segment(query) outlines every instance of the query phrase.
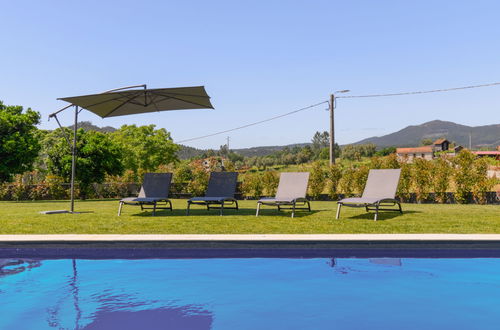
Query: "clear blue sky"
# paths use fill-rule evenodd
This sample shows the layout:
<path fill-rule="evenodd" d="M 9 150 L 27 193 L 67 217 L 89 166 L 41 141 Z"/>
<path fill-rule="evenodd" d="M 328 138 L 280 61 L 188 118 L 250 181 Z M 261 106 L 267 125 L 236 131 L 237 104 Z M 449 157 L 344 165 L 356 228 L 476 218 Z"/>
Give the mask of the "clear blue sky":
<path fill-rule="evenodd" d="M 81 118 L 97 125 L 118 127 L 124 124 L 155 124 L 170 131 L 177 141 L 226 129 L 284 113 L 328 99 L 330 92 L 349 88 L 352 95 L 444 88 L 500 81 L 500 1 L 254 1 L 245 3 L 237 1 L 4 1 L 0 5 L 2 24 L 0 31 L 0 100 L 7 104 L 28 106 L 43 114 L 42 128 L 56 128 L 56 122 L 47 122 L 47 115 L 65 105 L 58 97 L 96 93 L 118 87 L 145 83 L 152 88 L 205 85 L 216 109 L 169 112 L 104 119 L 83 110 Z M 438 119 L 474 126 L 500 123 L 500 86 L 447 93 L 374 99 L 339 100 L 336 112 L 336 139 L 341 144 L 350 143 L 370 136 L 386 134 L 410 125 Z M 328 113 L 324 106 L 240 131 L 188 143 L 193 147 L 218 148 L 229 134 L 231 148 L 308 142 L 316 130 L 328 130 Z M 73 116 L 69 113 L 60 117 L 64 124 L 71 124 Z"/>

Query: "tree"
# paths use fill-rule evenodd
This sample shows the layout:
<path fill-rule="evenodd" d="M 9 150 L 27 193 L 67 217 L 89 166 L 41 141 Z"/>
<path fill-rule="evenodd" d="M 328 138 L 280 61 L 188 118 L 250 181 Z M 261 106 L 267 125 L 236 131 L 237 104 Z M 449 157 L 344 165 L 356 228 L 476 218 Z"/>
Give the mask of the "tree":
<path fill-rule="evenodd" d="M 144 171 L 155 171 L 160 165 L 178 161 L 176 153 L 181 147 L 173 143 L 170 133 L 163 128 L 159 129 L 155 129 L 155 125 L 140 126 L 132 125 L 123 125 L 121 128 L 111 134 L 112 139 L 123 149 L 123 162 L 125 169 L 129 169 L 137 173 L 141 170 Z"/>
<path fill-rule="evenodd" d="M 376 145 L 369 143 L 371 144 L 350 145 L 344 146 L 341 153 L 341 157 L 345 159 L 354 160 L 360 160 L 362 156 L 363 157 L 372 157 L 375 153 L 376 149 Z"/>
<path fill-rule="evenodd" d="M 33 164 L 40 150 L 40 145 L 36 136 L 37 129 L 35 125 L 39 123 L 41 114 L 29 108 L 23 113 L 23 106 L 6 106 L 0 100 L 0 182 L 11 181 L 14 174 L 21 174 L 27 171 L 32 170 Z"/>
<path fill-rule="evenodd" d="M 329 134 L 326 130 L 322 133 L 318 131 L 314 134 L 314 135 L 311 142 L 312 142 L 312 146 L 313 150 L 319 150 L 323 148 L 325 148 L 329 146 Z"/>
<path fill-rule="evenodd" d="M 311 195 L 314 199 L 318 199 L 323 191 L 326 183 L 327 174 L 323 168 L 321 162 L 317 161 L 312 164 L 312 167 L 310 173 L 309 186 Z"/>
<path fill-rule="evenodd" d="M 435 194 L 436 200 L 441 203 L 445 203 L 447 199 L 447 195 L 446 193 L 448 189 L 450 184 L 450 180 L 452 172 L 452 167 L 446 159 L 442 158 L 438 158 L 434 163 L 433 174 L 433 178 L 432 182 Z"/>
<path fill-rule="evenodd" d="M 375 152 L 375 156 L 386 156 L 392 154 L 396 152 L 396 147 L 392 146 L 391 147 L 387 147 L 379 150 Z"/>
<path fill-rule="evenodd" d="M 454 168 L 453 175 L 452 175 L 455 186 L 455 198 L 457 202 L 463 204 L 468 202 L 468 197 L 472 190 L 475 183 L 475 178 L 476 178 L 474 166 L 473 167 L 476 157 L 473 153 L 467 150 L 462 150 L 457 156 L 453 158 Z"/>
<path fill-rule="evenodd" d="M 299 164 L 305 163 L 310 161 L 313 157 L 313 152 L 310 146 L 305 146 L 297 153 L 296 158 L 296 163 Z"/>
<path fill-rule="evenodd" d="M 425 138 L 421 140 L 421 145 L 424 146 L 428 146 L 433 144 L 433 140 L 429 138 Z"/>
<path fill-rule="evenodd" d="M 121 148 L 106 134 L 94 131 L 85 131 L 79 128 L 77 136 L 76 181 L 79 183 L 80 195 L 83 199 L 87 195 L 92 183 L 102 183 L 107 175 L 120 175 L 123 171 L 123 165 L 121 159 L 123 152 Z M 47 147 L 47 153 L 48 159 L 47 163 L 49 172 L 63 178 L 69 183 L 71 175 L 71 167 L 72 159 L 71 150 L 65 138 L 61 136 L 62 130 L 58 129 L 49 134 L 46 141 L 50 141 L 51 145 Z M 69 129 L 65 129 L 68 135 L 73 135 Z"/>

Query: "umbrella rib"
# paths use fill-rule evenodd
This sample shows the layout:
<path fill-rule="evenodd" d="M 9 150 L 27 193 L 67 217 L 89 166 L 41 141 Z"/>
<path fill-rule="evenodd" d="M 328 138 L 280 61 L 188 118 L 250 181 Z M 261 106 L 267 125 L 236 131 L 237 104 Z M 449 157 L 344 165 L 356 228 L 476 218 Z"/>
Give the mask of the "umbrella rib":
<path fill-rule="evenodd" d="M 103 116 L 102 116 L 103 118 L 107 117 L 114 112 L 123 106 L 128 103 L 130 103 L 130 101 L 134 99 L 137 95 L 133 95 L 133 97 L 131 97 L 126 100 L 109 112 Z"/>
<path fill-rule="evenodd" d="M 204 107 L 208 107 L 204 104 L 202 104 L 195 102 L 191 101 L 187 101 L 177 97 L 171 96 L 169 96 L 159 93 L 156 94 L 165 97 L 166 99 L 170 98 L 174 99 L 188 103 L 189 103 L 201 106 Z M 187 96 L 194 96 L 196 95 L 184 95 Z M 202 96 L 196 96 L 198 97 L 204 97 Z M 212 106 L 211 108 L 213 108 Z"/>
<path fill-rule="evenodd" d="M 125 95 L 120 94 L 120 96 L 115 98 L 109 99 L 95 103 L 90 105 L 85 105 L 87 106 L 79 105 L 83 108 L 88 109 L 89 107 L 93 107 L 99 105 L 112 101 L 114 101 L 122 99 L 123 98 L 127 96 Z M 134 99 L 136 96 L 138 95 L 134 95 Z M 128 98 L 127 102 L 129 100 Z M 117 94 L 119 94 L 118 92 Z"/>

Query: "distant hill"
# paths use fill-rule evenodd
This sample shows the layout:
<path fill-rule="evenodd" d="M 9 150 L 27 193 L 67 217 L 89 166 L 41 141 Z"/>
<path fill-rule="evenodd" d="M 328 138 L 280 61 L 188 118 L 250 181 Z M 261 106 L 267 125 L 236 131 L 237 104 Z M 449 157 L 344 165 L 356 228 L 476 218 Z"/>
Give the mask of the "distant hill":
<path fill-rule="evenodd" d="M 83 122 L 78 122 L 78 126 L 76 127 L 84 129 L 85 131 L 89 131 L 89 130 L 107 133 L 116 131 L 117 129 L 113 127 L 109 126 L 101 127 L 94 125 L 89 121 L 81 121 Z M 70 126 L 67 126 L 71 129 L 73 129 L 74 124 Z"/>
<path fill-rule="evenodd" d="M 255 147 L 239 149 L 230 149 L 236 153 L 237 153 L 246 157 L 263 156 L 265 156 L 284 149 L 287 148 L 291 149 L 295 147 L 297 147 L 301 148 L 307 145 L 309 145 L 312 143 L 299 143 L 297 144 L 293 144 L 282 146 L 267 146 Z"/>
<path fill-rule="evenodd" d="M 500 124 L 473 127 L 454 123 L 447 121 L 434 120 L 420 125 L 412 125 L 390 134 L 378 137 L 371 137 L 352 144 L 363 144 L 372 143 L 380 148 L 392 146 L 405 147 L 411 147 L 418 146 L 423 139 L 436 139 L 442 137 L 463 146 L 468 147 L 469 143 L 469 134 L 471 134 L 473 148 L 488 147 L 494 147 L 500 144 Z M 230 149 L 235 152 L 246 157 L 265 156 L 284 149 L 285 148 L 293 149 L 295 147 L 301 148 L 312 143 L 298 143 L 282 146 L 265 146 L 237 149 Z M 181 145 L 181 149 L 177 154 L 180 159 L 186 159 L 198 156 L 205 152 L 206 150 Z M 79 127 L 89 130 L 94 130 L 102 132 L 112 132 L 117 129 L 109 126 L 103 128 L 94 125 L 90 122 L 79 122 Z"/>
<path fill-rule="evenodd" d="M 418 146 L 423 139 L 436 139 L 442 137 L 463 146 L 469 147 L 469 134 L 471 134 L 472 148 L 487 147 L 493 147 L 500 144 L 500 124 L 473 127 L 454 123 L 447 121 L 434 120 L 420 125 L 412 125 L 394 133 L 378 137 L 372 137 L 359 141 L 353 144 L 363 144 L 372 143 L 380 147 L 396 146 L 401 147 L 411 147 Z"/>
<path fill-rule="evenodd" d="M 310 143 L 299 143 L 297 144 L 293 144 L 282 146 L 268 146 L 256 147 L 237 149 L 232 149 L 230 150 L 245 157 L 264 156 L 269 155 L 277 151 L 287 148 L 291 149 L 295 147 L 301 148 L 307 145 L 310 145 Z M 208 150 L 201 149 L 197 149 L 192 147 L 181 145 L 181 150 L 176 155 L 181 159 L 186 159 L 198 156 L 202 154 Z"/>

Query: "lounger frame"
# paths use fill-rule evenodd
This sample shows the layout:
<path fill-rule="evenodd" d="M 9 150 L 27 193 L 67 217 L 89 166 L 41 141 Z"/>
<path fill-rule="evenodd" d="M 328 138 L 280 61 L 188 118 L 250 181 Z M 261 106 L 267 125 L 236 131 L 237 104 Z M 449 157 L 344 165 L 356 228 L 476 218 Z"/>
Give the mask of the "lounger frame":
<path fill-rule="evenodd" d="M 391 211 L 403 213 L 401 205 L 399 201 L 395 199 L 382 199 L 374 203 L 361 203 L 359 204 L 345 203 L 341 201 L 337 202 L 337 206 L 336 219 L 340 219 L 340 211 L 342 206 L 351 207 L 364 207 L 366 210 L 366 212 L 375 211 L 374 216 L 374 221 L 378 220 L 378 211 Z M 393 207 L 397 205 L 398 207 L 397 209 L 393 208 L 385 208 L 388 207 Z"/>
<path fill-rule="evenodd" d="M 142 211 L 145 210 L 152 210 L 152 216 L 155 216 L 157 210 L 168 210 L 173 211 L 171 202 L 168 198 L 172 176 L 172 173 L 146 173 L 144 177 L 143 185 L 141 186 L 141 190 L 137 198 L 125 198 L 120 200 L 118 212 L 118 216 L 120 217 L 123 205 L 129 205 L 140 206 Z M 151 206 L 153 207 L 146 207 Z"/>
<path fill-rule="evenodd" d="M 311 211 L 310 203 L 306 196 L 309 177 L 309 172 L 283 172 L 280 176 L 276 197 L 272 198 L 263 198 L 258 200 L 257 205 L 256 216 L 258 216 L 262 205 L 269 206 L 276 206 L 279 211 L 286 209 L 292 209 L 291 217 L 294 218 L 296 210 L 306 210 Z"/>
<path fill-rule="evenodd" d="M 238 202 L 234 197 L 236 190 L 238 172 L 212 172 L 210 175 L 209 181 L 205 197 L 195 197 L 188 200 L 187 205 L 186 215 L 190 215 L 190 209 L 191 205 L 199 205 L 206 206 L 207 210 L 216 209 L 220 209 L 220 215 L 222 216 L 225 209 L 232 209 L 239 210 Z"/>
<path fill-rule="evenodd" d="M 279 212 L 280 211 L 286 209 L 292 209 L 291 217 L 294 218 L 296 210 L 306 210 L 311 211 L 310 202 L 305 198 L 296 198 L 289 202 L 287 201 L 282 201 L 266 202 L 265 199 L 262 199 L 257 202 L 256 216 L 259 216 L 261 205 L 273 206 L 277 206 Z M 285 207 L 289 205 L 291 207 Z"/>
<path fill-rule="evenodd" d="M 362 197 L 343 199 L 337 202 L 336 220 L 340 218 L 341 206 L 354 207 L 364 207 L 367 212 L 374 211 L 374 221 L 378 220 L 379 211 L 391 211 L 403 213 L 401 205 L 399 201 L 395 197 L 400 177 L 401 169 L 372 169 L 369 173 L 368 177 Z"/>

